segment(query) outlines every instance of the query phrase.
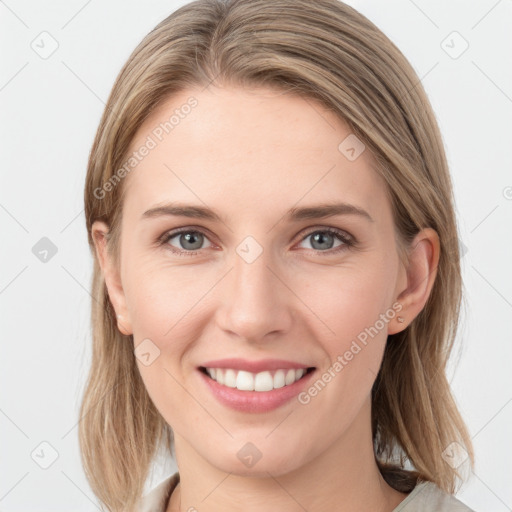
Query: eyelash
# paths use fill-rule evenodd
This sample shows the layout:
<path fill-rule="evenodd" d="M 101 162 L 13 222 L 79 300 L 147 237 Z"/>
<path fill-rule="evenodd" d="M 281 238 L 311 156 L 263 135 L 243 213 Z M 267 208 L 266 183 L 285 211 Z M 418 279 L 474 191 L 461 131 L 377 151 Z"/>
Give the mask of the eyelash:
<path fill-rule="evenodd" d="M 328 233 L 334 235 L 340 241 L 344 243 L 336 248 L 323 251 L 312 249 L 309 250 L 313 252 L 328 255 L 326 256 L 337 254 L 352 247 L 356 244 L 356 240 L 350 235 L 336 228 L 328 227 L 324 227 L 320 228 L 317 228 L 307 233 L 300 241 L 301 242 L 307 238 L 307 237 L 317 233 Z M 158 246 L 162 246 L 167 245 L 166 249 L 168 248 L 171 252 L 181 257 L 195 256 L 200 253 L 200 250 L 196 251 L 181 251 L 170 245 L 168 245 L 169 240 L 182 233 L 199 233 L 208 238 L 206 233 L 200 229 L 192 229 L 191 227 L 187 227 L 164 233 L 157 241 Z"/>

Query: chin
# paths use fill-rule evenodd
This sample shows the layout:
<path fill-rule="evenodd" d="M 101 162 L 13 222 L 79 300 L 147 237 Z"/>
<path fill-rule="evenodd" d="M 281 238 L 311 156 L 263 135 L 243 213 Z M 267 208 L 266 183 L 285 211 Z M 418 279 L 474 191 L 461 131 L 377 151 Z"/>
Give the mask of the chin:
<path fill-rule="evenodd" d="M 268 478 L 269 474 L 276 477 L 289 473 L 297 469 L 301 463 L 293 458 L 293 454 L 274 453 L 272 457 L 260 452 L 262 457 L 253 462 L 249 459 L 246 463 L 244 460 L 251 452 L 250 448 L 244 452 L 236 454 L 234 459 L 231 454 L 226 453 L 215 455 L 213 460 L 209 462 L 223 472 L 239 476 L 259 478 L 259 477 Z M 254 448 L 254 456 L 257 457 L 257 453 Z"/>

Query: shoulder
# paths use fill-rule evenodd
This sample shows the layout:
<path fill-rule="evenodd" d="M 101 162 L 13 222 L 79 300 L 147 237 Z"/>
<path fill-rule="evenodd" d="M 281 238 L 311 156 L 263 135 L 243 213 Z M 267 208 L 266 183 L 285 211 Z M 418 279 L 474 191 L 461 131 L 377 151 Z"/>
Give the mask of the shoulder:
<path fill-rule="evenodd" d="M 454 496 L 445 492 L 432 482 L 423 481 L 417 484 L 411 492 L 392 512 L 476 512 L 463 503 Z"/>
<path fill-rule="evenodd" d="M 179 481 L 179 473 L 177 472 L 168 477 L 155 487 L 148 493 L 141 498 L 134 509 L 134 512 L 165 512 L 169 498 Z"/>

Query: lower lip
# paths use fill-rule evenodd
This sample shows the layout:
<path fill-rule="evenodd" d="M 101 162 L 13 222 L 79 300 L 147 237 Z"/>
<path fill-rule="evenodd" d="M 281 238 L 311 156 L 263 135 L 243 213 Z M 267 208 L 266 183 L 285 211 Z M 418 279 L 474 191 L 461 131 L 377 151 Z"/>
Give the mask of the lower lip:
<path fill-rule="evenodd" d="M 245 412 L 259 413 L 271 411 L 283 405 L 291 400 L 300 393 L 303 388 L 308 384 L 316 370 L 311 371 L 297 381 L 290 385 L 264 392 L 250 391 L 243 391 L 220 384 L 211 378 L 200 370 L 198 370 L 203 380 L 217 399 L 224 405 L 238 411 Z"/>

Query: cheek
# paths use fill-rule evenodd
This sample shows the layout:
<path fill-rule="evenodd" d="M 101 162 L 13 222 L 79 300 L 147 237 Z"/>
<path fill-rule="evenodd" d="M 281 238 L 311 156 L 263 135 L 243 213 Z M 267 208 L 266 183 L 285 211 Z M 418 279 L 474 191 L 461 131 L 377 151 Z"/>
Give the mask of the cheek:
<path fill-rule="evenodd" d="M 199 339 L 209 317 L 204 313 L 209 297 L 208 293 L 218 278 L 204 272 L 204 279 L 196 267 L 183 265 L 172 267 L 141 259 L 132 266 L 126 265 L 129 286 L 125 290 L 128 308 L 131 315 L 135 350 L 144 343 L 156 346 L 155 352 L 161 354 L 149 368 L 139 364 L 140 372 L 150 392 L 162 385 L 162 378 L 167 388 L 172 389 L 177 384 L 165 370 L 171 372 L 181 381 L 182 368 L 190 366 L 188 359 L 193 341 Z"/>
<path fill-rule="evenodd" d="M 322 277 L 315 279 L 315 285 L 304 282 L 301 288 L 306 304 L 315 314 L 309 323 L 312 335 L 322 347 L 326 355 L 320 376 L 327 389 L 318 400 L 326 404 L 324 411 L 340 411 L 334 414 L 341 423 L 354 416 L 364 400 L 368 395 L 379 370 L 386 343 L 389 322 L 394 318 L 395 312 L 391 307 L 394 287 L 392 262 L 379 262 L 374 260 L 365 265 L 348 266 L 329 269 L 329 273 Z M 323 383 L 316 386 L 322 390 Z M 313 396 L 317 390 L 312 390 Z"/>
<path fill-rule="evenodd" d="M 381 266 L 377 264 L 369 264 L 364 266 L 339 267 L 308 281 L 305 281 L 295 289 L 301 290 L 304 301 L 311 310 L 322 322 L 317 321 L 318 325 L 323 325 L 322 332 L 326 333 L 325 339 L 331 338 L 343 346 L 348 341 L 356 337 L 367 328 L 373 326 L 390 307 L 394 288 L 393 275 L 389 266 Z M 382 326 L 379 321 L 378 327 L 382 331 Z M 321 332 L 316 328 L 317 333 Z"/>
<path fill-rule="evenodd" d="M 141 356 L 137 357 L 137 366 L 147 391 L 153 402 L 168 423 L 179 430 L 180 422 L 174 415 L 173 411 L 186 409 L 189 398 L 181 385 L 184 375 L 182 371 L 191 340 L 199 338 L 201 329 L 200 306 L 198 302 L 211 287 L 196 278 L 191 270 L 183 272 L 183 268 L 163 268 L 151 262 L 144 263 L 139 261 L 134 267 L 126 266 L 131 276 L 128 280 L 129 285 L 126 289 L 127 302 L 132 320 L 135 354 L 149 352 L 154 359 L 147 366 Z"/>
<path fill-rule="evenodd" d="M 126 281 L 125 294 L 128 308 L 131 314 L 134 330 L 145 336 L 153 335 L 159 338 L 164 337 L 183 318 L 192 312 L 194 307 L 208 289 L 208 282 L 198 279 L 198 272 L 193 270 L 193 266 L 167 264 L 161 257 L 157 258 L 134 254 L 131 258 L 126 258 Z"/>
<path fill-rule="evenodd" d="M 368 397 L 379 370 L 387 338 L 387 327 L 394 314 L 394 310 L 390 308 L 393 288 L 391 286 L 389 269 L 383 273 L 375 266 L 358 269 L 352 268 L 338 269 L 332 272 L 329 278 L 317 280 L 316 285 L 307 287 L 307 305 L 315 314 L 309 323 L 310 331 L 317 344 L 321 345 L 326 356 L 316 381 L 306 390 L 301 403 L 312 407 L 320 423 L 332 424 L 332 434 L 349 426 Z"/>

